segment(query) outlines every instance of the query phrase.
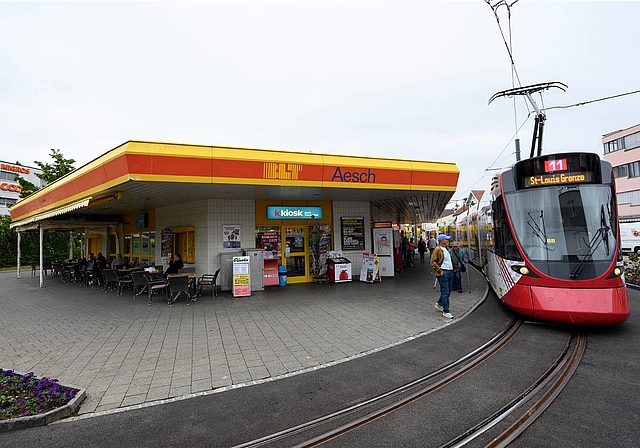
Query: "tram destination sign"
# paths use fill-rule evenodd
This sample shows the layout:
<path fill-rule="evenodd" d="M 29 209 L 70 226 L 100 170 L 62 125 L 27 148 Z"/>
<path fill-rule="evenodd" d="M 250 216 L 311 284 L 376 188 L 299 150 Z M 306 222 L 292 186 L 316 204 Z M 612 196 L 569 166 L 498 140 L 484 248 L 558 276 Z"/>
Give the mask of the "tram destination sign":
<path fill-rule="evenodd" d="M 600 159 L 596 154 L 588 153 L 562 153 L 537 157 L 517 162 L 515 166 L 515 176 L 517 188 L 551 187 L 574 184 L 601 183 L 601 172 Z"/>
<path fill-rule="evenodd" d="M 591 172 L 583 172 L 581 173 L 559 173 L 541 174 L 533 176 L 525 176 L 523 179 L 523 186 L 526 188 L 559 185 L 567 184 L 588 183 L 592 182 Z"/>

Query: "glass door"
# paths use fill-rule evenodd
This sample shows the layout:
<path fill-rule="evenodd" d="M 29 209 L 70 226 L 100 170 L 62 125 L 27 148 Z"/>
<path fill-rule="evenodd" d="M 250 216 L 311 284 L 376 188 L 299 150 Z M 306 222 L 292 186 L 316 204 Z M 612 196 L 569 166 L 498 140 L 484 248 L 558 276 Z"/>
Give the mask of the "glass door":
<path fill-rule="evenodd" d="M 304 227 L 284 227 L 285 244 L 283 249 L 285 263 L 287 268 L 287 281 L 294 283 L 307 281 L 308 274 L 306 269 L 307 263 L 306 241 L 307 239 Z"/>

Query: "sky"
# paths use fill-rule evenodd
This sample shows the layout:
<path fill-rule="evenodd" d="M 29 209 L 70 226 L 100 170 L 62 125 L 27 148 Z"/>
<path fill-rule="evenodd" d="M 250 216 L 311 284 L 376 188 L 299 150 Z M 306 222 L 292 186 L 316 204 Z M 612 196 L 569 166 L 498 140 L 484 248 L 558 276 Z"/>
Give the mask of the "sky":
<path fill-rule="evenodd" d="M 465 199 L 470 189 L 486 189 L 494 169 L 508 167 L 515 161 L 513 138 L 518 127 L 523 157 L 529 156 L 534 118 L 522 97 L 488 100 L 494 93 L 520 85 L 559 81 L 569 85 L 566 92 L 553 88 L 533 97 L 541 107 L 569 105 L 640 90 L 637 23 L 640 16 L 640 2 L 510 0 L 511 20 L 506 5 L 497 8 L 500 28 L 492 8 L 484 1 L 259 1 L 201 2 L 14 2 L 0 1 L 0 160 L 34 166 L 34 160 L 50 164 L 53 147 L 79 167 L 128 140 L 146 140 L 446 162 L 455 162 L 461 173 L 454 199 Z M 640 93 L 581 106 L 548 110 L 542 153 L 589 151 L 602 155 L 602 135 L 640 123 Z M 502 35 L 511 45 L 518 77 L 512 82 L 511 62 Z"/>

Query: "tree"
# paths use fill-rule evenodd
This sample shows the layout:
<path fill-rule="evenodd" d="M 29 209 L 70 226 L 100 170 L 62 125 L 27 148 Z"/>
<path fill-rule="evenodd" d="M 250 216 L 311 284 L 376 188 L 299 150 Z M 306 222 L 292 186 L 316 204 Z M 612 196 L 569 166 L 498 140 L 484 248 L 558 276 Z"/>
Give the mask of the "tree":
<path fill-rule="evenodd" d="M 59 149 L 51 149 L 51 157 L 53 160 L 53 164 L 45 163 L 38 161 L 33 162 L 42 170 L 42 174 L 36 174 L 36 176 L 44 182 L 44 185 L 48 184 L 67 174 L 75 169 L 73 165 L 76 161 L 73 159 L 65 159 Z M 39 189 L 32 183 L 18 175 L 16 175 L 15 180 L 17 182 L 22 186 L 22 190 L 20 194 L 21 198 L 26 197 Z"/>
<path fill-rule="evenodd" d="M 15 266 L 17 258 L 17 234 L 15 230 L 10 228 L 10 216 L 0 217 L 0 267 Z M 36 174 L 46 185 L 74 170 L 75 159 L 65 159 L 59 149 L 51 149 L 51 157 L 54 163 L 33 162 L 42 170 L 42 174 Z M 62 260 L 68 258 L 69 252 L 69 232 L 46 232 L 43 241 L 43 249 L 45 260 Z M 24 232 L 22 236 L 21 244 L 22 262 L 28 264 L 37 262 L 39 258 L 39 240 L 37 232 Z M 40 189 L 33 184 L 16 174 L 15 180 L 23 187 L 19 197 L 25 197 Z M 78 239 L 78 235 L 74 235 L 74 241 Z"/>
<path fill-rule="evenodd" d="M 73 159 L 65 159 L 59 149 L 51 149 L 51 156 L 54 161 L 53 164 L 44 163 L 37 161 L 33 162 L 42 170 L 42 174 L 37 174 L 37 177 L 44 181 L 46 185 L 62 177 L 75 169 L 73 165 L 76 161 Z"/>

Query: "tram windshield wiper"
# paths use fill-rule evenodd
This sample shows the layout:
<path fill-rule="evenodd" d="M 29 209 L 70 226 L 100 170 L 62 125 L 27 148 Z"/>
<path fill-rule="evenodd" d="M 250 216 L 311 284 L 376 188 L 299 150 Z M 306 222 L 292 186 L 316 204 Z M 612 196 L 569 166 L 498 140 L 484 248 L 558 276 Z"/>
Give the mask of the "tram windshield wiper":
<path fill-rule="evenodd" d="M 611 228 L 607 224 L 606 216 L 605 211 L 604 204 L 601 204 L 601 211 L 600 222 L 601 228 L 600 226 L 601 232 L 604 228 L 604 232 L 602 238 L 605 244 L 605 249 L 607 257 L 610 255 L 609 238 L 609 232 Z"/>
<path fill-rule="evenodd" d="M 591 260 L 593 255 L 601 243 L 605 242 L 605 250 L 608 257 L 609 253 L 609 242 L 608 235 L 611 227 L 607 225 L 606 216 L 604 212 L 604 204 L 601 207 L 601 215 L 600 226 L 587 245 L 588 250 L 579 263 L 569 276 L 572 279 L 577 279 L 589 260 Z"/>
<path fill-rule="evenodd" d="M 537 224 L 536 219 L 539 219 L 533 216 L 533 212 L 526 212 L 530 219 L 527 221 L 527 225 L 531 228 L 533 235 L 540 239 L 545 246 L 547 245 L 546 232 Z M 543 212 L 544 211 L 540 210 L 540 216 L 538 217 L 542 219 L 543 228 L 544 224 Z"/>

